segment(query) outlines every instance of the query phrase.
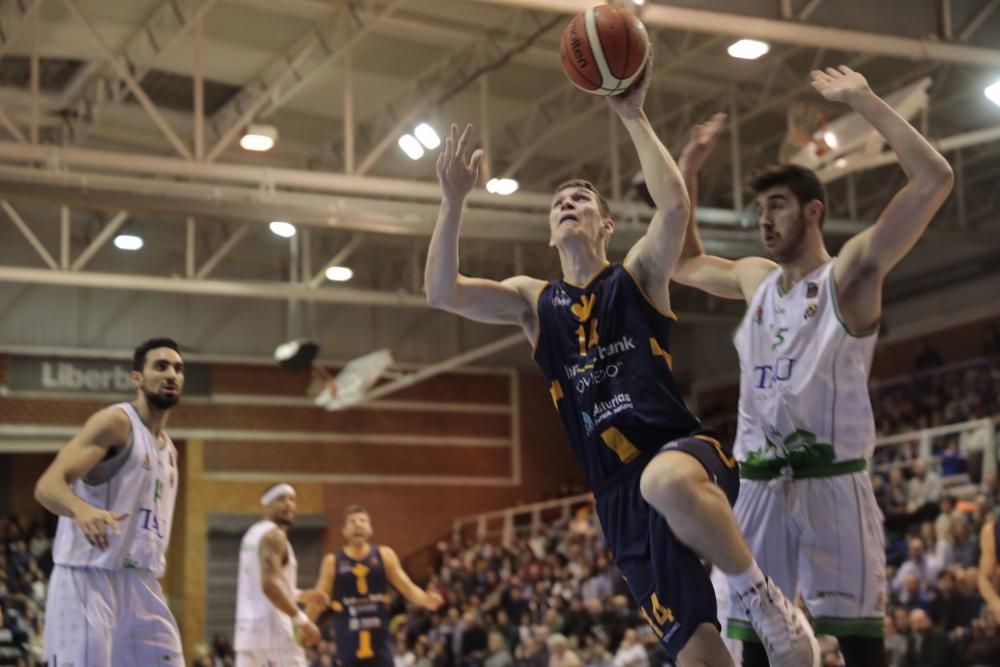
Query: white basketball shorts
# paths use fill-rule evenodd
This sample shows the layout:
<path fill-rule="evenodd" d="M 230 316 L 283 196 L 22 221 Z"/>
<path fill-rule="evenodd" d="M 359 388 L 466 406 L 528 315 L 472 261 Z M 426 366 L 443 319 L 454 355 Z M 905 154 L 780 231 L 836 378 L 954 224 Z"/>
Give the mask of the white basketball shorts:
<path fill-rule="evenodd" d="M 171 667 L 184 665 L 180 637 L 176 623 L 165 601 L 158 581 L 150 571 L 135 569 L 114 570 L 70 567 L 56 565 L 50 579 L 47 597 L 44 644 L 45 656 L 49 667 Z"/>
<path fill-rule="evenodd" d="M 734 509 L 739 526 L 759 566 L 792 601 L 800 591 L 813 620 L 818 635 L 883 637 L 884 632 L 884 614 L 886 598 L 885 552 L 882 514 L 876 503 L 868 471 L 835 476 L 800 479 L 779 478 L 767 481 L 743 479 Z M 739 604 L 731 604 L 728 630 L 729 637 L 753 641 L 757 640 Z"/>

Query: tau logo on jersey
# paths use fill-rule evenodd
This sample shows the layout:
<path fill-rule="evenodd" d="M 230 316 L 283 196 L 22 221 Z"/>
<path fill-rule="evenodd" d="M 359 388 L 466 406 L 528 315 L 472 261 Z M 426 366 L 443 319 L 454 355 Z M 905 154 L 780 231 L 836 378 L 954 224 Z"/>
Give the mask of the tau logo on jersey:
<path fill-rule="evenodd" d="M 141 523 L 141 528 L 152 532 L 163 540 L 164 535 L 161 531 L 166 528 L 166 522 L 159 518 L 155 509 L 140 507 L 139 512 Z"/>
<path fill-rule="evenodd" d="M 590 415 L 585 412 L 581 412 L 581 416 L 583 421 L 586 433 L 588 436 L 592 434 L 596 427 L 594 422 Z"/>
<path fill-rule="evenodd" d="M 782 357 L 777 359 L 773 365 L 767 364 L 753 367 L 756 377 L 755 387 L 759 389 L 770 389 L 777 383 L 790 380 L 796 360 L 792 358 Z"/>

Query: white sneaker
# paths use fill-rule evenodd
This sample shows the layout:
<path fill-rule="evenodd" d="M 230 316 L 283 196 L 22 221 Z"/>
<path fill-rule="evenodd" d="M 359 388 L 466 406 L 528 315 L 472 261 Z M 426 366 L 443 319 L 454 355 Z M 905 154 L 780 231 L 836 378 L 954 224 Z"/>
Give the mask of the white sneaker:
<path fill-rule="evenodd" d="M 818 642 L 804 614 L 785 597 L 771 579 L 767 578 L 764 583 L 736 596 L 743 608 L 754 630 L 763 644 L 771 667 L 820 667 L 821 653 Z"/>

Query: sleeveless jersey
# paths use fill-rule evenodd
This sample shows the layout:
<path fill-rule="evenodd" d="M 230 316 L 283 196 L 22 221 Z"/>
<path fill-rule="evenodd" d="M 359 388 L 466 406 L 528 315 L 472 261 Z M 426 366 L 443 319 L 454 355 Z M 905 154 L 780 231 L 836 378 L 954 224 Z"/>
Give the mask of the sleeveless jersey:
<path fill-rule="evenodd" d="M 113 406 L 123 410 L 129 418 L 131 429 L 130 441 L 121 455 L 99 465 L 121 466 L 108 478 L 100 483 L 88 483 L 85 478 L 78 479 L 70 487 L 80 499 L 97 508 L 117 513 L 129 513 L 120 523 L 121 535 L 110 534 L 108 550 L 102 551 L 88 543 L 83 533 L 69 517 L 60 516 L 53 548 L 53 561 L 57 565 L 118 570 L 135 568 L 149 570 L 158 578 L 164 575 L 178 483 L 177 453 L 172 441 L 164 434 L 165 444 L 160 448 L 131 403 L 125 402 Z"/>
<path fill-rule="evenodd" d="M 335 553 L 335 573 L 333 589 L 330 596 L 334 613 L 334 630 L 338 663 L 343 666 L 353 665 L 360 661 L 373 661 L 391 665 L 393 661 L 392 640 L 389 629 L 388 611 L 386 606 L 387 578 L 385 567 L 377 545 L 372 544 L 364 558 L 357 560 L 353 559 L 342 549 Z"/>
<path fill-rule="evenodd" d="M 629 272 L 620 264 L 609 265 L 584 288 L 560 280 L 549 282 L 541 291 L 537 307 L 540 331 L 534 357 L 550 385 L 550 392 L 575 456 L 593 489 L 600 491 L 623 466 L 645 454 L 651 454 L 670 441 L 704 431 L 698 419 L 686 407 L 671 371 L 670 338 L 674 315 L 661 313 L 653 306 Z"/>
<path fill-rule="evenodd" d="M 762 280 L 736 333 L 734 342 L 739 356 L 741 376 L 738 431 L 735 452 L 739 460 L 754 463 L 783 459 L 798 467 L 871 457 L 875 444 L 875 425 L 868 390 L 868 381 L 878 328 L 861 335 L 851 335 L 843 322 L 837 306 L 833 259 L 804 277 L 786 295 L 780 288 L 781 271 L 775 270 Z"/>
<path fill-rule="evenodd" d="M 235 651 L 248 650 L 280 650 L 297 646 L 292 620 L 287 614 L 275 607 L 263 592 L 259 554 L 261 542 L 264 536 L 279 526 L 270 520 L 262 520 L 249 527 L 240 544 L 237 592 L 236 623 L 234 638 Z M 282 569 L 282 575 L 291 591 L 296 591 L 297 571 L 297 561 L 291 543 L 288 547 L 288 558 Z"/>

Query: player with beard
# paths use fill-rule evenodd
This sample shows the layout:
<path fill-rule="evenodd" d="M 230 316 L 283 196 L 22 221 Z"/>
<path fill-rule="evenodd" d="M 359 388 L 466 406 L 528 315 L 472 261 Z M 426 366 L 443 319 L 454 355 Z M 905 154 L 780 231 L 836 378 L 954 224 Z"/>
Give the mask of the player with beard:
<path fill-rule="evenodd" d="M 234 649 L 236 653 L 236 667 L 267 667 L 272 666 L 305 667 L 307 663 L 302 645 L 313 645 L 320 640 L 320 632 L 297 604 L 311 602 L 323 605 L 327 599 L 326 595 L 317 591 L 297 589 L 297 560 L 286 534 L 294 519 L 296 494 L 292 485 L 283 483 L 274 485 L 265 490 L 260 500 L 264 518 L 249 528 L 242 539 L 240 545 Z"/>
<path fill-rule="evenodd" d="M 324 556 L 315 590 L 330 594 L 330 608 L 334 614 L 334 636 L 338 666 L 343 667 L 369 666 L 374 667 L 394 667 L 393 638 L 390 632 L 386 602 L 387 584 L 391 584 L 412 604 L 435 611 L 444 603 L 439 593 L 426 591 L 413 583 L 403 568 L 397 555 L 390 547 L 370 544 L 373 532 L 368 510 L 358 505 L 352 505 L 345 509 L 342 533 L 347 543 L 340 551 Z M 316 619 L 324 606 L 310 604 L 309 617 Z"/>
<path fill-rule="evenodd" d="M 875 427 L 867 386 L 882 308 L 882 287 L 887 274 L 918 240 L 952 189 L 953 175 L 948 163 L 914 128 L 871 91 L 864 77 L 846 67 L 812 72 L 812 86 L 829 101 L 846 103 L 876 129 L 896 154 L 908 180 L 873 224 L 846 242 L 836 257 L 829 256 L 821 234 L 827 209 L 825 189 L 815 173 L 799 165 L 774 165 L 755 174 L 751 183 L 762 240 L 773 261 L 753 256 L 733 261 L 704 255 L 693 218 L 675 280 L 721 297 L 746 300 L 749 308 L 734 337 L 741 370 L 738 431 L 735 449 L 743 480 L 735 509 L 740 526 L 759 563 L 789 597 L 800 589 L 819 633 L 837 636 L 848 667 L 885 665 L 883 618 L 886 590 L 882 519 L 867 470 L 875 445 Z M 696 177 L 724 120 L 721 114 L 695 129 L 679 163 L 694 200 Z M 750 667 L 767 663 L 740 605 L 734 605 L 728 634 L 744 641 L 743 664 Z"/>
<path fill-rule="evenodd" d="M 135 348 L 131 376 L 137 395 L 134 401 L 115 404 L 92 415 L 37 481 L 34 498 L 60 518 L 53 548 L 54 569 L 48 587 L 44 653 L 50 667 L 104 665 L 125 666 L 184 665 L 178 628 L 163 596 L 158 580 L 164 573 L 178 481 L 177 452 L 165 429 L 169 410 L 178 403 L 184 386 L 184 366 L 176 341 L 156 337 Z"/>

